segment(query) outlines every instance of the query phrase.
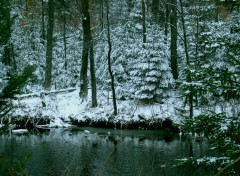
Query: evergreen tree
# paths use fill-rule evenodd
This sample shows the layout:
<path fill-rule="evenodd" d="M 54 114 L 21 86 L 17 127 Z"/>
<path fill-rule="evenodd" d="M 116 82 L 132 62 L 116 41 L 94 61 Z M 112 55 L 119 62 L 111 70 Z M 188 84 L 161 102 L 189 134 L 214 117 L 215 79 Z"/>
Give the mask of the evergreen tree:
<path fill-rule="evenodd" d="M 169 56 L 167 52 L 167 48 L 163 41 L 165 41 L 163 37 L 159 39 L 159 38 L 155 36 L 149 36 L 148 42 L 145 44 L 145 48 L 141 47 L 140 48 L 140 44 L 133 45 L 133 49 L 129 51 L 127 56 L 129 60 L 130 76 L 132 88 L 131 91 L 133 93 L 133 97 L 137 100 L 139 100 L 145 103 L 151 103 L 155 101 L 161 101 L 161 99 L 167 97 L 167 90 L 169 90 L 170 86 L 173 82 L 171 72 L 169 65 L 169 59 L 168 61 Z M 153 42 L 157 40 L 162 42 L 155 43 Z M 153 26 L 152 30 L 157 27 Z"/>
<path fill-rule="evenodd" d="M 0 96 L 0 118 L 6 115 L 12 108 L 10 100 L 14 98 L 16 94 L 20 94 L 23 88 L 31 76 L 32 76 L 35 69 L 35 66 L 26 66 L 21 74 L 14 74 L 7 78 L 7 82 L 5 85 L 1 85 L 4 87 L 1 89 Z M 2 78 L 0 78 L 1 80 L 2 83 Z"/>

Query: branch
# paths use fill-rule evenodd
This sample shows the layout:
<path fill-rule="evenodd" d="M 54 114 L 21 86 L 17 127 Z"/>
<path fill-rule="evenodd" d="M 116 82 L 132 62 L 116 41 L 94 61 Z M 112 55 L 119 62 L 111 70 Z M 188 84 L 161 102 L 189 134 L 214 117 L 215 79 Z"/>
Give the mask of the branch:
<path fill-rule="evenodd" d="M 231 163 L 230 163 L 223 168 L 219 171 L 218 172 L 215 176 L 222 176 L 220 175 L 224 174 L 224 171 L 225 173 L 227 169 L 228 169 L 239 162 L 240 162 L 240 157 L 238 157 L 238 158 Z"/>

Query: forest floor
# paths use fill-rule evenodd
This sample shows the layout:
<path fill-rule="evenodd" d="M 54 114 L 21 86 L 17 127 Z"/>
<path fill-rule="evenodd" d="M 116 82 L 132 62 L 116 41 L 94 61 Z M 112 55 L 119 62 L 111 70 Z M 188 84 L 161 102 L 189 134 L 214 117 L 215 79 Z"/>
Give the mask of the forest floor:
<path fill-rule="evenodd" d="M 98 92 L 98 106 L 93 108 L 91 105 L 91 93 L 89 89 L 89 94 L 88 101 L 82 103 L 79 97 L 79 89 L 74 89 L 76 90 L 71 91 L 50 93 L 43 96 L 43 93 L 27 94 L 22 95 L 18 97 L 18 99 L 13 101 L 14 108 L 9 115 L 13 117 L 29 117 L 33 118 L 38 117 L 49 117 L 52 121 L 52 125 L 60 126 L 64 126 L 64 123 L 60 123 L 59 118 L 66 122 L 70 121 L 70 119 L 75 119 L 79 121 L 84 121 L 88 119 L 95 121 L 104 121 L 125 122 L 132 121 L 155 120 L 170 118 L 174 123 L 180 124 L 181 118 L 177 114 L 176 109 L 182 107 L 182 103 L 181 99 L 173 98 L 165 99 L 163 104 L 159 104 L 159 103 L 147 105 L 137 103 L 133 100 L 117 100 L 118 115 L 114 116 L 113 113 L 113 107 L 112 100 L 109 96 L 108 92 Z"/>
<path fill-rule="evenodd" d="M 181 124 L 182 120 L 181 112 L 183 111 L 187 112 L 188 107 L 184 106 L 183 99 L 174 95 L 167 99 L 161 101 L 165 103 L 157 103 L 148 105 L 140 104 L 133 100 L 117 100 L 118 115 L 114 116 L 113 111 L 112 99 L 108 98 L 110 93 L 106 92 L 98 92 L 98 106 L 93 108 L 91 105 L 91 93 L 89 89 L 89 94 L 88 101 L 82 103 L 79 97 L 79 89 L 69 89 L 69 91 L 57 91 L 49 93 L 43 92 L 32 94 L 25 94 L 18 97 L 18 99 L 13 101 L 14 108 L 9 115 L 11 117 L 22 117 L 37 118 L 46 117 L 50 119 L 50 125 L 53 127 L 66 127 L 71 121 L 80 122 L 86 122 L 90 124 L 93 122 L 98 122 L 100 121 L 105 123 L 112 122 L 112 124 L 126 124 L 130 122 L 138 123 L 140 128 L 141 122 L 149 123 L 162 121 L 166 119 L 171 119 L 176 124 Z M 208 110 L 211 110 L 210 107 L 206 107 L 204 108 L 194 110 L 194 115 L 197 115 Z M 218 113 L 222 111 L 222 107 L 214 107 L 212 110 Z"/>

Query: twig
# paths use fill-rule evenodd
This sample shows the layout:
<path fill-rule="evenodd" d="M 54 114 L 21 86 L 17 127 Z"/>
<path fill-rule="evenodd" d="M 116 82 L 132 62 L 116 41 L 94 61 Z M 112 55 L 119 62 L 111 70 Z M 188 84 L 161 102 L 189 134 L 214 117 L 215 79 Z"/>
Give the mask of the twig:
<path fill-rule="evenodd" d="M 230 163 L 223 168 L 219 170 L 217 174 L 214 176 L 220 176 L 225 173 L 223 172 L 227 172 L 225 171 L 230 168 L 232 166 L 238 163 L 239 161 L 240 163 L 240 158 L 239 156 L 236 160 L 231 163 Z"/>

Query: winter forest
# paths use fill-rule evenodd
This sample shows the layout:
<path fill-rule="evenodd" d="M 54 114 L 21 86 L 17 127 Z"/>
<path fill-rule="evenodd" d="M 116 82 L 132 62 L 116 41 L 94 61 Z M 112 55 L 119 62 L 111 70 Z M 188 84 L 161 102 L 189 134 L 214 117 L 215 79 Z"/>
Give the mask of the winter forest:
<path fill-rule="evenodd" d="M 207 170 L 206 175 L 239 175 L 240 161 L 240 23 L 240 0 L 234 0 L 87 0 L 0 0 L 0 134 L 7 135 L 9 131 L 27 129 L 27 133 L 31 135 L 36 127 L 50 128 L 55 127 L 72 128 L 72 126 L 117 129 L 166 130 L 168 135 L 164 139 L 183 137 L 189 143 L 190 149 L 194 151 L 195 141 L 209 143 L 205 150 L 211 150 L 200 156 L 193 154 L 179 158 L 174 158 L 174 164 L 177 168 L 192 164 L 198 171 L 197 175 Z M 0 166 L 0 173 L 9 173 L 13 176 L 17 173 L 25 174 L 28 160 L 21 160 L 23 167 L 18 166 L 10 171 L 7 163 L 14 167 L 6 158 L 4 152 L 0 148 L 0 165 L 4 162 L 7 169 Z M 167 175 L 167 165 L 161 164 L 161 173 L 156 171 L 131 174 L 129 175 Z M 115 147 L 123 145 L 123 138 L 111 135 L 108 131 L 107 139 L 112 140 Z M 122 175 L 119 173 L 89 173 L 85 175 Z M 93 131 L 84 129 L 82 133 L 89 136 Z M 78 175 L 70 170 L 68 174 L 61 172 L 62 175 Z M 172 175 L 185 175 L 176 173 Z"/>

